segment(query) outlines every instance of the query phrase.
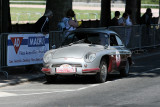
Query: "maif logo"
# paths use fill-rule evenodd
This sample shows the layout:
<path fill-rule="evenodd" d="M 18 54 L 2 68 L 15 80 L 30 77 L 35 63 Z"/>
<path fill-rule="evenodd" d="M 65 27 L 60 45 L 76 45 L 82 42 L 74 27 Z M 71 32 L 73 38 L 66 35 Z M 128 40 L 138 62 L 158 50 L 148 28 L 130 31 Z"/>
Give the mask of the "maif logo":
<path fill-rule="evenodd" d="M 17 54 L 20 47 L 21 43 L 23 39 L 23 37 L 11 37 L 11 40 L 13 44 L 16 54 Z"/>

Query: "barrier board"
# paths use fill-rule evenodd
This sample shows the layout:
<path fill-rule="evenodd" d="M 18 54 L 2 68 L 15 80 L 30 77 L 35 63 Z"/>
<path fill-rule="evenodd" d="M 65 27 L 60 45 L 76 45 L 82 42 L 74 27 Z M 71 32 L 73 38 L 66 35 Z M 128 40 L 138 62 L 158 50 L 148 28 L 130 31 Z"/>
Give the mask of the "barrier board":
<path fill-rule="evenodd" d="M 49 34 L 45 35 L 41 34 L 9 34 L 8 37 L 7 55 L 7 65 L 10 66 L 27 65 L 34 64 L 38 64 L 43 63 L 43 56 L 45 52 L 49 50 Z"/>

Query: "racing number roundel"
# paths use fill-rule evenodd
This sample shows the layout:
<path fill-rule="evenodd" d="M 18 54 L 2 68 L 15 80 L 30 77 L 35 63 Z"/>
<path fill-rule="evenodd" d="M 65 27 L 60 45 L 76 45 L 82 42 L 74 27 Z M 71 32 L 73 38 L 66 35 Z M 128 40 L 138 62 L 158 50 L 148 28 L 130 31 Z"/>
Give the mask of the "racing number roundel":
<path fill-rule="evenodd" d="M 116 62 L 118 68 L 120 65 L 121 59 L 119 51 L 116 51 Z"/>

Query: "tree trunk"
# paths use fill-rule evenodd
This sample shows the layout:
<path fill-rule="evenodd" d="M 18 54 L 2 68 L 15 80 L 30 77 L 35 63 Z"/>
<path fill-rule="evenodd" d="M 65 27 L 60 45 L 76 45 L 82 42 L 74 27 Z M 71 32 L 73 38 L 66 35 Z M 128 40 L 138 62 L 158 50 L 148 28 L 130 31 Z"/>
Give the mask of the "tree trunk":
<path fill-rule="evenodd" d="M 47 0 L 46 5 L 46 9 L 49 9 L 53 11 L 53 18 L 50 23 L 50 31 L 55 30 L 57 30 L 57 25 L 60 20 L 65 16 L 66 16 L 66 13 L 68 9 L 72 9 L 72 0 Z"/>
<path fill-rule="evenodd" d="M 0 33 L 2 33 L 2 0 L 0 0 Z"/>
<path fill-rule="evenodd" d="M 11 22 L 10 11 L 9 0 L 0 0 L 0 33 L 6 33 L 11 32 Z"/>
<path fill-rule="evenodd" d="M 111 17 L 111 0 L 101 0 L 101 13 L 100 26 L 102 27 L 106 27 L 110 25 Z"/>
<path fill-rule="evenodd" d="M 159 18 L 160 16 L 160 0 L 159 1 Z"/>
<path fill-rule="evenodd" d="M 141 12 L 140 13 L 141 5 L 141 0 L 126 0 L 126 6 L 125 11 L 129 10 L 129 8 L 132 12 L 132 17 L 131 15 L 133 23 L 134 24 L 139 24 L 140 22 L 140 18 L 141 14 L 140 16 Z"/>

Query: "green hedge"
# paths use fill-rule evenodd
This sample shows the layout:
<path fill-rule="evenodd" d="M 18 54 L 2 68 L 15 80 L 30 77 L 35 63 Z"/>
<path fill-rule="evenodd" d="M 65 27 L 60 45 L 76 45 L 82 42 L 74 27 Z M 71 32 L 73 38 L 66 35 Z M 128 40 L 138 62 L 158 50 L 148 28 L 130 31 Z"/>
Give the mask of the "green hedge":
<path fill-rule="evenodd" d="M 159 4 L 159 0 L 141 0 L 141 4 Z"/>

